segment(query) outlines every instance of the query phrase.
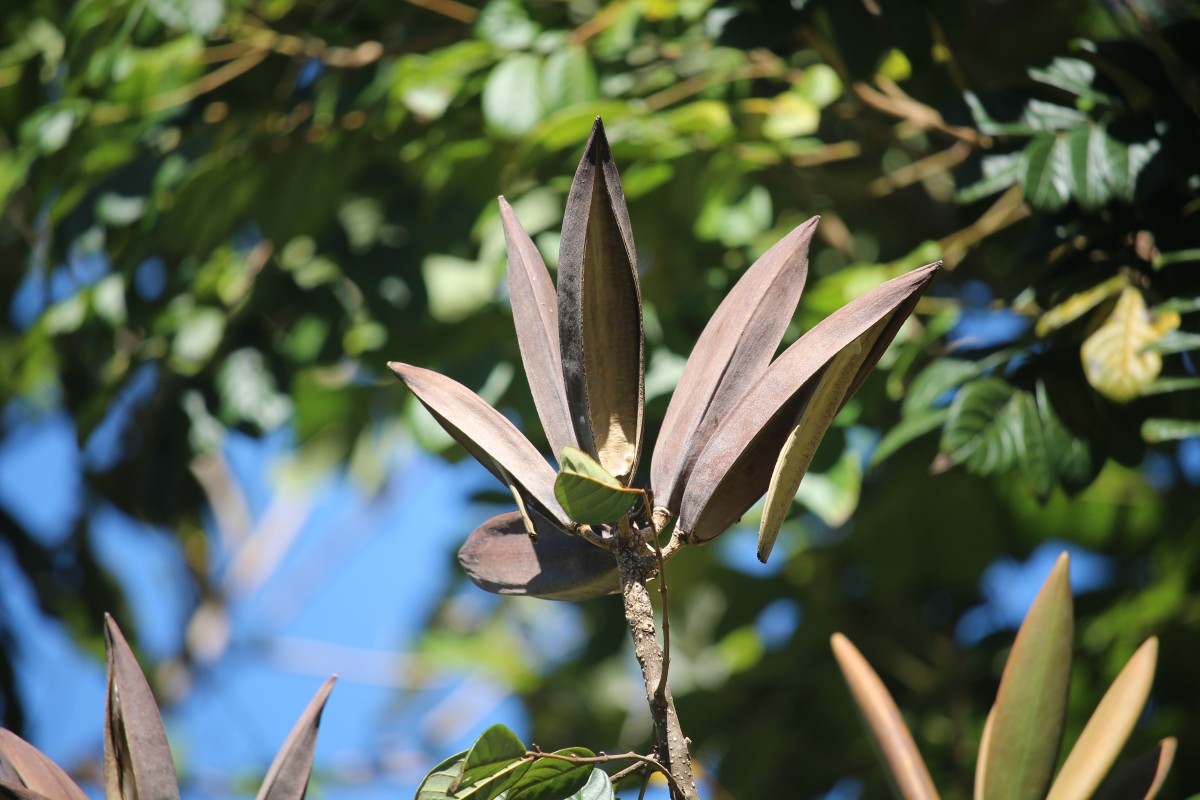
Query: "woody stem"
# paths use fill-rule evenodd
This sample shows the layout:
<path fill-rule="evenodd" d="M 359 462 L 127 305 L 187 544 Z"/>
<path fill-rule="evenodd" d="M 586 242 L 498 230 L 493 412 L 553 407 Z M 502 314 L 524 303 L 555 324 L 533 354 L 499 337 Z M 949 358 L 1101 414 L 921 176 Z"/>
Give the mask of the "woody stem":
<path fill-rule="evenodd" d="M 671 792 L 673 800 L 699 800 L 693 775 L 688 742 L 682 731 L 669 686 L 661 686 L 664 663 L 664 652 L 657 638 L 653 609 L 646 582 L 658 567 L 658 559 L 647 554 L 643 534 L 623 521 L 620 528 L 616 555 L 620 574 L 626 618 L 632 634 L 636 656 L 643 675 L 647 698 L 654 726 L 659 760 L 676 780 Z"/>

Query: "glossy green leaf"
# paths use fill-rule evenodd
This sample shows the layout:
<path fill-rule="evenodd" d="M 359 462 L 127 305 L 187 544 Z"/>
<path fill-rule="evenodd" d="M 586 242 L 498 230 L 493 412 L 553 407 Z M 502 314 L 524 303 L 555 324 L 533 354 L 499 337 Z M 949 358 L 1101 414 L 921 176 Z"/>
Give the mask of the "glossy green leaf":
<path fill-rule="evenodd" d="M 1094 800 L 1152 800 L 1156 797 L 1172 766 L 1177 749 L 1177 739 L 1168 737 L 1133 761 L 1116 770 L 1095 795 Z"/>
<path fill-rule="evenodd" d="M 547 55 L 542 71 L 543 94 L 547 112 L 554 112 L 570 106 L 595 100 L 598 96 L 597 75 L 587 48 L 578 44 L 570 43 Z"/>
<path fill-rule="evenodd" d="M 1152 685 L 1158 650 L 1157 638 L 1151 636 L 1130 659 L 1104 696 L 1064 762 L 1045 800 L 1089 800 L 1112 766 L 1142 713 Z"/>
<path fill-rule="evenodd" d="M 1090 443 L 1075 436 L 1062 422 L 1050 401 L 1044 382 L 1038 381 L 1034 394 L 1041 431 L 1041 439 L 1046 449 L 1054 479 L 1069 493 L 1080 491 L 1089 485 L 1099 472 L 1103 464 L 1101 459 L 1097 458 Z"/>
<path fill-rule="evenodd" d="M 593 765 L 589 763 L 580 764 L 554 758 L 541 758 L 533 763 L 519 779 L 509 784 L 505 800 L 562 800 L 579 791 L 588 784 L 594 769 Z M 594 757 L 594 753 L 586 748 L 575 747 L 557 751 L 555 754 L 588 758 Z"/>
<path fill-rule="evenodd" d="M 458 785 L 461 790 L 479 783 L 524 758 L 526 747 L 510 729 L 500 723 L 486 729 L 472 746 L 463 767 L 462 777 Z"/>
<path fill-rule="evenodd" d="M 1114 98 L 1106 92 L 1096 87 L 1097 71 L 1094 65 L 1081 59 L 1065 57 L 1057 57 L 1045 68 L 1033 68 L 1028 70 L 1029 76 L 1039 82 L 1089 100 L 1106 104 L 1115 102 Z"/>
<path fill-rule="evenodd" d="M 1065 207 L 1070 196 L 1071 182 L 1070 152 L 1065 138 L 1051 133 L 1038 133 L 1024 149 L 1024 161 L 1020 176 L 1021 184 L 1030 203 L 1042 211 L 1055 211 Z"/>
<path fill-rule="evenodd" d="M 508 55 L 492 70 L 483 88 L 482 103 L 484 118 L 493 129 L 504 135 L 514 136 L 529 132 L 541 120 L 544 112 L 541 97 L 541 61 L 536 55 L 519 52 Z"/>
<path fill-rule="evenodd" d="M 326 702 L 336 680 L 335 675 L 325 681 L 298 720 L 270 766 L 255 800 L 303 800 L 308 786 L 322 713 Z"/>
<path fill-rule="evenodd" d="M 931 411 L 920 412 L 914 416 L 907 416 L 887 430 L 872 453 L 871 466 L 880 464 L 908 443 L 936 430 L 947 422 L 950 413 L 948 407 Z"/>
<path fill-rule="evenodd" d="M 902 800 L 936 800 L 939 796 L 910 732 L 885 685 L 854 645 L 842 634 L 834 633 L 831 643 L 838 665 L 849 687 L 878 754 L 885 767 L 894 792 Z"/>
<path fill-rule="evenodd" d="M 463 751 L 446 759 L 433 768 L 422 781 L 417 790 L 414 800 L 454 800 L 451 790 L 457 782 L 468 752 Z"/>
<path fill-rule="evenodd" d="M 908 416 L 917 412 L 931 410 L 939 405 L 949 403 L 946 395 L 978 375 L 986 368 L 979 361 L 951 358 L 941 358 L 931 363 L 917 375 L 906 392 L 902 406 L 903 415 Z"/>
<path fill-rule="evenodd" d="M 959 203 L 968 204 L 998 193 L 1015 184 L 1019 179 L 1024 162 L 1024 157 L 1021 151 L 1011 153 L 982 155 L 978 157 L 977 167 L 971 175 L 975 179 L 956 190 L 955 198 Z"/>
<path fill-rule="evenodd" d="M 1018 633 L 1006 664 L 991 717 L 984 750 L 979 757 L 985 773 L 977 784 L 976 800 L 1042 800 L 1057 762 L 1065 715 L 1070 673 L 1073 626 L 1072 602 L 1068 575 L 1069 561 L 1065 553 L 1060 556 L 1029 611 Z"/>
<path fill-rule="evenodd" d="M 962 464 L 976 474 L 991 474 L 1008 469 L 1015 463 L 1017 455 L 1017 442 L 1020 432 L 1016 424 L 1019 420 L 1009 413 L 1001 413 L 1015 393 L 1015 389 L 1002 378 L 992 377 L 971 382 L 960 390 L 951 404 L 941 439 L 940 450 L 951 464 Z"/>
<path fill-rule="evenodd" d="M 601 769 L 597 767 L 592 770 L 586 784 L 577 792 L 564 799 L 566 800 L 615 800 L 615 792 L 609 776 Z"/>
<path fill-rule="evenodd" d="M 602 466 L 580 449 L 568 446 L 562 449 L 559 459 L 561 467 L 554 483 L 554 492 L 560 504 L 576 523 L 596 525 L 617 520 L 628 512 L 642 495 L 640 490 L 626 488 Z"/>
<path fill-rule="evenodd" d="M 1104 206 L 1113 194 L 1120 196 L 1124 192 L 1127 170 L 1127 154 L 1123 145 L 1110 137 L 1104 125 L 1084 124 L 1071 131 L 1065 138 L 1070 151 L 1072 194 L 1083 208 L 1093 210 Z"/>

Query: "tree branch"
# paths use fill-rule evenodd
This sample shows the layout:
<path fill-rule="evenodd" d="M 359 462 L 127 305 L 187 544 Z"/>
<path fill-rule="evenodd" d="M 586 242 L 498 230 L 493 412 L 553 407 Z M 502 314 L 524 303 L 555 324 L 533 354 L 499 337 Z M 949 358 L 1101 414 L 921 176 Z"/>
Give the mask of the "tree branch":
<path fill-rule="evenodd" d="M 617 561 L 620 573 L 626 618 L 633 638 L 636 657 L 643 674 L 647 697 L 656 735 L 659 761 L 675 778 L 671 792 L 673 800 L 699 800 L 692 771 L 688 742 L 682 731 L 669 687 L 664 687 L 660 698 L 658 691 L 663 672 L 663 649 L 657 641 L 653 610 L 645 580 L 659 567 L 657 558 L 647 556 L 643 532 L 630 526 L 627 520 L 621 519 L 618 537 Z"/>

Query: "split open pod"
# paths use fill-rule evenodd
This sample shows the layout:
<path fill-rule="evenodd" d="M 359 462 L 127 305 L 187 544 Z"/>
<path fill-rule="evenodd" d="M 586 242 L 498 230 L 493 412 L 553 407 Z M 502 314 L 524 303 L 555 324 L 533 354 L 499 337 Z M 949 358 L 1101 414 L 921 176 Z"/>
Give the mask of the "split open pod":
<path fill-rule="evenodd" d="M 766 492 L 769 498 L 760 533 L 759 556 L 765 561 L 799 484 L 833 418 L 863 382 L 914 307 L 938 267 L 934 263 L 891 280 L 838 310 L 773 359 L 798 303 L 807 276 L 809 247 L 818 219 L 800 225 L 759 258 L 722 302 L 696 343 L 670 404 L 650 463 L 650 487 L 633 486 L 643 451 L 645 354 L 636 249 L 619 177 L 601 121 L 597 118 L 569 192 L 561 238 L 556 288 L 539 252 L 503 197 L 499 205 L 509 260 L 508 286 L 521 355 L 536 407 L 560 468 L 557 473 L 510 421 L 463 385 L 422 368 L 393 362 L 389 366 L 454 439 L 511 489 L 517 510 L 490 519 L 473 532 L 459 554 L 470 579 L 487 591 L 562 599 L 588 599 L 618 590 L 617 564 L 610 550 L 620 525 L 654 537 L 672 523 L 682 543 L 702 544 L 725 532 Z"/>

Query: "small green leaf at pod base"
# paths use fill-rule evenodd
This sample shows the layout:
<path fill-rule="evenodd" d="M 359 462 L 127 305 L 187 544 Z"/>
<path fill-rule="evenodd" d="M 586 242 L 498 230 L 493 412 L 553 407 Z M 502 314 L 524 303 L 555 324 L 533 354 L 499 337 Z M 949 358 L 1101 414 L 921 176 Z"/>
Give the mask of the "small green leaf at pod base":
<path fill-rule="evenodd" d="M 566 512 L 577 523 L 594 525 L 617 520 L 632 508 L 642 494 L 640 490 L 626 488 L 609 472 L 585 452 L 569 445 L 562 449 L 559 460 L 561 467 L 554 484 L 555 495 Z"/>

